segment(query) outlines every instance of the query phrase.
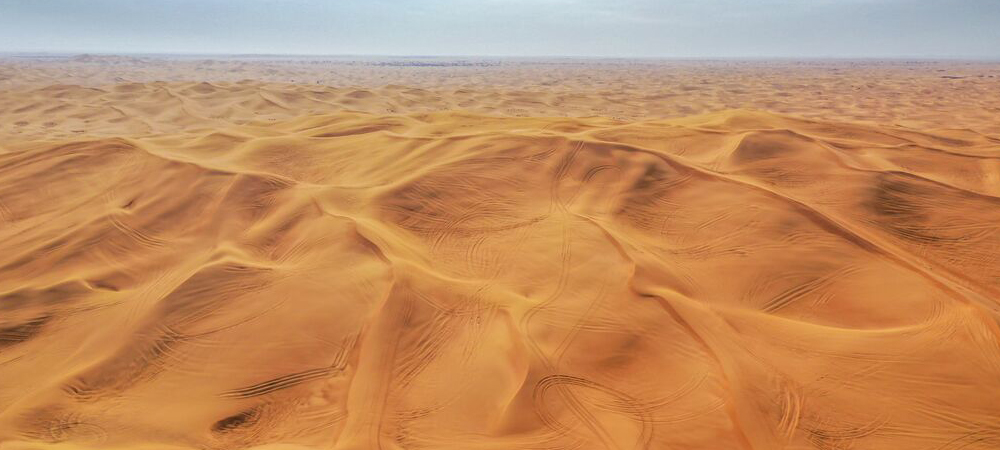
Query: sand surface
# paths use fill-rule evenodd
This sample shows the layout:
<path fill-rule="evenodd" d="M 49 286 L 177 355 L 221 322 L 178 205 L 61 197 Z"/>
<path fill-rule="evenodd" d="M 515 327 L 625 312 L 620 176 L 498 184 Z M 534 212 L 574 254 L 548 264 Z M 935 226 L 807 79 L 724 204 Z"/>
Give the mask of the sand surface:
<path fill-rule="evenodd" d="M 856 449 L 996 450 L 1000 440 L 1000 64 L 950 62 L 702 62 L 391 59 L 292 60 L 75 57 L 0 59 L 0 449 L 666 449 Z"/>

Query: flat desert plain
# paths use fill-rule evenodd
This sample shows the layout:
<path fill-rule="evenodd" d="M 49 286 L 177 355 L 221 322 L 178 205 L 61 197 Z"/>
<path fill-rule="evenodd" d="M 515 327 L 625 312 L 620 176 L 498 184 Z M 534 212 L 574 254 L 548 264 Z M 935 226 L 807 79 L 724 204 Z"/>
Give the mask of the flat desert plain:
<path fill-rule="evenodd" d="M 692 61 L 536 59 L 10 56 L 0 59 L 0 449 L 363 449 L 996 450 L 1000 439 L 1000 64 L 956 61 Z"/>

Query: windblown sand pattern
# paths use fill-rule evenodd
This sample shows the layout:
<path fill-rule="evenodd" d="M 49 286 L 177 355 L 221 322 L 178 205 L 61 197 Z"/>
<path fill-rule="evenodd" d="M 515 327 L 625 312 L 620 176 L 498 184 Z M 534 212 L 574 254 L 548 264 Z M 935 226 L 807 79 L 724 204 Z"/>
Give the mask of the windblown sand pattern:
<path fill-rule="evenodd" d="M 899 87 L 895 107 L 866 111 L 778 113 L 757 102 L 726 110 L 708 100 L 685 107 L 716 111 L 689 116 L 641 85 L 621 91 L 635 118 L 592 113 L 621 103 L 588 90 L 569 103 L 570 83 L 533 97 L 517 87 L 413 88 L 381 79 L 361 87 L 227 81 L 72 82 L 78 67 L 115 77 L 116 66 L 79 61 L 0 64 L 6 85 L 0 103 L 0 448 L 310 449 L 997 449 L 1000 443 L 1000 149 L 996 111 L 973 107 L 945 123 L 925 91 L 942 82 L 939 65 L 878 82 Z M 996 66 L 962 66 L 984 105 L 999 94 Z M 836 66 L 856 81 L 881 68 Z M 368 64 L 364 72 L 441 70 Z M 113 60 L 130 70 L 158 74 L 139 62 Z M 594 66 L 593 77 L 618 75 L 620 68 Z M 707 81 L 720 96 L 742 88 Z M 761 82 L 747 78 L 745 91 Z M 804 74 L 786 67 L 790 79 Z"/>

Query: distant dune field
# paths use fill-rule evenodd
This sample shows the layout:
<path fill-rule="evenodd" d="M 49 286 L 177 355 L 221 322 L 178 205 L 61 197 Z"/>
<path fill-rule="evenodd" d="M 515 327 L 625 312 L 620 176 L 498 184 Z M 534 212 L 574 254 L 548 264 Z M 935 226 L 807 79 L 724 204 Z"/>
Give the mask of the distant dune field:
<path fill-rule="evenodd" d="M 164 60 L 92 57 L 0 59 L 0 449 L 653 449 L 990 450 L 1000 446 L 1000 65 L 968 63 L 780 62 L 423 61 Z"/>

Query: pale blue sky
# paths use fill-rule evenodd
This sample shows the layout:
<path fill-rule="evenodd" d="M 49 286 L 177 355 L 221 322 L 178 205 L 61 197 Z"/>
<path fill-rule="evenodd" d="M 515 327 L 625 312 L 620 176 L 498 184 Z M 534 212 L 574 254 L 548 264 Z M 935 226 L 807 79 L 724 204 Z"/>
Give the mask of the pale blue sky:
<path fill-rule="evenodd" d="M 680 57 L 915 57 L 1000 58 L 1000 0 L 325 0 L 0 0 L 0 52 L 214 53 L 547 56 Z"/>

